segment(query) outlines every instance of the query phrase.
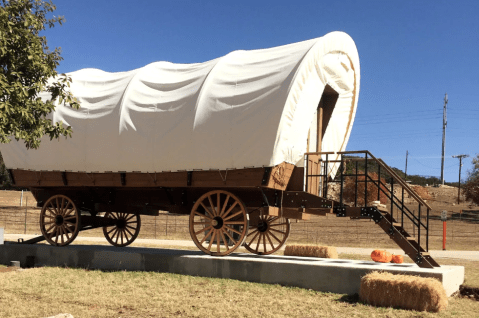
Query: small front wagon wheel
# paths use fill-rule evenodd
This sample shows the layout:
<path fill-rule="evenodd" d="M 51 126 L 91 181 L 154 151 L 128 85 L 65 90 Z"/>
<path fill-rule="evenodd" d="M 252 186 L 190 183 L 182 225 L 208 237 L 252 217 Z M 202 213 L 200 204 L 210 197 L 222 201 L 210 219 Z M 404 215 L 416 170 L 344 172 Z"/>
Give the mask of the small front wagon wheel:
<path fill-rule="evenodd" d="M 75 239 L 79 232 L 80 228 L 80 213 L 72 200 L 64 195 L 54 195 L 45 202 L 40 214 L 40 228 L 43 235 L 47 242 L 55 246 L 65 246 L 70 244 Z"/>
<path fill-rule="evenodd" d="M 241 246 L 248 230 L 249 218 L 244 205 L 241 200 L 231 193 L 223 190 L 216 190 L 206 193 L 197 200 L 192 209 L 189 220 L 189 228 L 191 237 L 198 248 L 207 254 L 224 256 L 229 254 Z"/>
<path fill-rule="evenodd" d="M 131 244 L 137 237 L 140 231 L 141 224 L 141 220 L 140 215 L 136 214 L 123 213 L 115 212 L 107 212 L 104 217 L 113 220 L 112 225 L 108 225 L 103 227 L 103 231 L 104 235 L 108 242 L 114 246 L 123 247 Z"/>

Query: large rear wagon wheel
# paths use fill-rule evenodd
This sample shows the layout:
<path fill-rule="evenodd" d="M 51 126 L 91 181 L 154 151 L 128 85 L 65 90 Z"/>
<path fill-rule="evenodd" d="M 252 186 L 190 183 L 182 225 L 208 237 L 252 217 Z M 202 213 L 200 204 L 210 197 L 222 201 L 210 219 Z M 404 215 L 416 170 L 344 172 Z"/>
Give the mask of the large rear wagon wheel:
<path fill-rule="evenodd" d="M 80 213 L 72 200 L 64 195 L 54 195 L 45 202 L 40 214 L 40 229 L 47 242 L 55 246 L 65 246 L 74 241 L 80 230 Z"/>
<path fill-rule="evenodd" d="M 239 198 L 229 192 L 222 190 L 215 190 L 207 193 L 200 197 L 194 205 L 190 214 L 189 223 L 190 234 L 196 246 L 206 254 L 223 256 L 231 253 L 244 243 L 243 242 L 248 230 L 249 218 L 244 205 Z"/>
<path fill-rule="evenodd" d="M 244 245 L 249 252 L 260 255 L 266 255 L 274 253 L 280 249 L 285 243 L 290 233 L 290 220 L 283 217 L 264 215 L 253 215 L 250 223 L 250 227 Z"/>
<path fill-rule="evenodd" d="M 103 227 L 103 231 L 104 235 L 108 242 L 114 246 L 123 247 L 131 244 L 137 237 L 140 231 L 141 224 L 141 220 L 140 215 L 136 214 L 123 213 L 115 212 L 107 212 L 104 217 L 114 220 L 114 224 Z"/>

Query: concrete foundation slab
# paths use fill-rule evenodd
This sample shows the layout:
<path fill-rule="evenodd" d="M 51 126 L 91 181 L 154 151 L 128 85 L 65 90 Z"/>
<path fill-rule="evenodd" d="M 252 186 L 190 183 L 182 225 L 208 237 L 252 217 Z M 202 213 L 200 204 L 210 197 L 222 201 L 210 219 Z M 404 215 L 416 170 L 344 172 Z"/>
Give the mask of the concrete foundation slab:
<path fill-rule="evenodd" d="M 339 259 L 328 259 L 286 256 L 261 256 L 249 254 L 235 254 L 225 257 L 209 256 L 197 251 L 127 247 L 122 249 L 110 246 L 82 245 L 63 247 L 57 247 L 41 244 L 35 245 L 7 244 L 0 246 L 0 264 L 9 265 L 11 261 L 20 261 L 22 267 L 39 266 L 63 266 L 107 270 L 152 271 L 173 273 L 196 276 L 234 279 L 244 281 L 293 286 L 327 292 L 346 294 L 353 294 L 359 292 L 361 277 L 371 271 L 378 270 L 399 274 L 415 275 L 425 277 L 433 277 L 442 282 L 448 296 L 456 292 L 464 281 L 464 266 L 443 266 L 439 268 L 429 269 L 420 268 L 414 264 L 384 264 L 371 261 L 362 261 Z"/>

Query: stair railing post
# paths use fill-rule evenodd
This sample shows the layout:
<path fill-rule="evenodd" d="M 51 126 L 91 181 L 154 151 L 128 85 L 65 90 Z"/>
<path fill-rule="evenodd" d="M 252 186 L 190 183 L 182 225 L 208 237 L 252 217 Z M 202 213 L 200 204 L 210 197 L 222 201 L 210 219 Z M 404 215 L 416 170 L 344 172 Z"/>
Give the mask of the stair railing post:
<path fill-rule="evenodd" d="M 343 204 L 343 185 L 344 181 L 343 166 L 344 162 L 343 161 L 343 154 L 340 154 L 340 189 L 340 205 L 342 208 Z"/>
<path fill-rule="evenodd" d="M 327 198 L 328 188 L 328 181 L 329 183 L 328 176 L 328 163 L 329 159 L 328 158 L 328 154 L 326 154 L 326 158 L 324 172 L 326 182 L 325 186 L 325 190 L 324 197 Z"/>
<path fill-rule="evenodd" d="M 404 209 L 404 187 L 402 187 L 402 196 L 401 205 L 402 203 L 401 212 L 401 225 L 404 229 L 404 212 L 405 214 Z"/>
<path fill-rule="evenodd" d="M 427 220 L 426 237 L 426 249 L 427 253 L 429 251 L 428 247 L 429 239 L 428 240 L 429 236 L 429 214 L 430 210 L 428 207 L 427 212 Z"/>
<path fill-rule="evenodd" d="M 366 151 L 365 156 L 365 198 L 364 196 L 365 202 L 365 207 L 369 206 L 368 205 L 367 199 L 368 189 L 367 187 L 368 183 L 368 154 Z"/>
<path fill-rule="evenodd" d="M 357 192 L 358 186 L 358 161 L 356 161 L 355 168 L 355 205 L 353 206 L 357 207 L 357 198 L 358 190 Z"/>
<path fill-rule="evenodd" d="M 390 203 L 391 211 L 391 215 L 394 219 L 393 208 L 394 210 L 394 180 L 392 176 L 391 177 L 391 198 Z"/>
<path fill-rule="evenodd" d="M 380 192 L 381 176 L 381 167 L 378 162 L 378 199 L 377 199 L 380 203 Z"/>
<path fill-rule="evenodd" d="M 309 171 L 309 156 L 307 153 L 305 156 L 305 174 L 306 181 L 305 179 L 305 191 L 309 193 L 310 192 L 308 187 Z"/>
<path fill-rule="evenodd" d="M 419 202 L 418 207 L 418 220 L 419 218 L 418 227 L 418 244 L 420 247 L 421 233 L 421 223 L 422 225 L 421 218 L 421 205 Z"/>

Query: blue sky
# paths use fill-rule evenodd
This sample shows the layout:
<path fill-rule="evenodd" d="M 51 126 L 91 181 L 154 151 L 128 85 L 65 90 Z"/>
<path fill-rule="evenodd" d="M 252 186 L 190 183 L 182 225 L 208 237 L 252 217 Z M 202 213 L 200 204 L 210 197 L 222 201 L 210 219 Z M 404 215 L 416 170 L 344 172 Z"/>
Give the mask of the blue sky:
<path fill-rule="evenodd" d="M 168 61 L 176 63 L 193 63 L 207 61 L 239 49 L 245 50 L 271 47 L 319 37 L 331 31 L 344 31 L 354 39 L 359 52 L 361 67 L 361 83 L 357 115 L 347 150 L 369 150 L 392 166 L 404 169 L 406 150 L 409 151 L 408 174 L 440 176 L 442 133 L 442 113 L 444 94 L 449 96 L 446 147 L 445 178 L 447 182 L 457 182 L 459 162 L 450 156 L 464 153 L 473 156 L 479 152 L 479 79 L 479 1 L 233 1 L 221 1 L 85 0 L 80 1 L 54 0 L 57 10 L 54 15 L 64 15 L 66 23 L 45 32 L 51 48 L 61 47 L 64 60 L 57 69 L 60 73 L 86 68 L 97 68 L 111 72 L 135 69 L 155 61 Z M 469 157 L 464 162 L 462 178 L 471 166 Z"/>

